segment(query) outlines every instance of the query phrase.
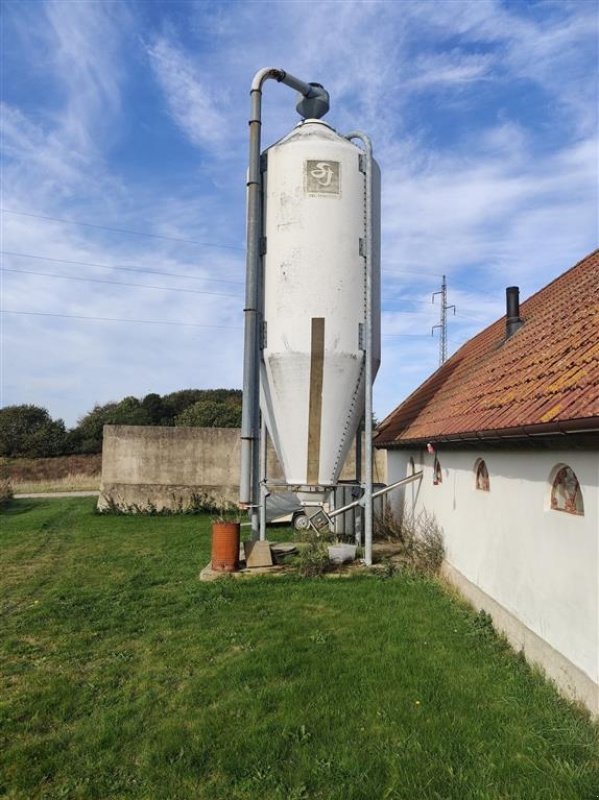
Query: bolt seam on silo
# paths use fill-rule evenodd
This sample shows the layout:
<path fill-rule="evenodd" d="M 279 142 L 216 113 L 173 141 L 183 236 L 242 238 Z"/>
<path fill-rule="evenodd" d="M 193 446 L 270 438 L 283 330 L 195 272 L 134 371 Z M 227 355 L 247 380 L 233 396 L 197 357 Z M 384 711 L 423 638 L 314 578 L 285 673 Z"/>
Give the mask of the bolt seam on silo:
<path fill-rule="evenodd" d="M 351 418 L 356 407 L 357 398 L 360 393 L 360 387 L 364 373 L 364 362 L 362 364 L 356 385 L 353 392 L 349 407 L 348 417 Z M 342 440 L 338 448 L 333 471 L 336 472 L 340 465 L 341 459 L 343 455 L 345 440 Z M 344 428 L 344 432 L 350 428 L 348 421 L 346 421 Z"/>
<path fill-rule="evenodd" d="M 364 265 L 363 282 L 364 288 L 363 299 L 363 312 L 365 322 L 360 324 L 359 335 L 359 345 L 366 353 L 366 344 L 364 331 L 368 314 L 367 310 L 368 302 L 368 272 L 369 266 L 367 245 L 369 222 L 368 190 L 367 183 L 369 179 L 367 154 L 359 153 L 358 158 L 358 170 L 364 175 L 364 194 L 363 215 L 365 236 L 359 238 L 358 245 L 359 255 L 364 258 Z M 364 373 L 365 364 L 363 363 L 350 405 L 349 412 L 350 418 L 355 410 L 358 396 L 360 392 L 360 386 Z M 338 470 L 344 449 L 344 442 L 342 442 L 338 449 L 335 462 L 334 469 Z M 364 141 L 363 134 L 359 133 L 346 135 L 346 139 L 359 138 Z M 347 431 L 349 427 L 347 421 L 343 431 Z M 359 427 L 358 436 L 362 436 Z"/>

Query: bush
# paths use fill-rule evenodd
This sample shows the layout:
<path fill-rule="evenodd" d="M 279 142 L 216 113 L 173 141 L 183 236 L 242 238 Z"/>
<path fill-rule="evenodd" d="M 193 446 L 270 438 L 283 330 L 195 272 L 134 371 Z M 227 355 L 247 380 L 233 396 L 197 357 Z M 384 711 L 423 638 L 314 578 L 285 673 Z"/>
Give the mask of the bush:
<path fill-rule="evenodd" d="M 58 455 L 63 452 L 66 436 L 64 422 L 60 420 L 53 421 L 47 409 L 32 405 L 6 406 L 0 410 L 0 456 L 11 457 L 45 457 Z"/>
<path fill-rule="evenodd" d="M 327 542 L 322 540 L 312 532 L 312 536 L 308 540 L 307 545 L 301 549 L 295 561 L 298 571 L 298 575 L 303 578 L 311 578 L 320 576 L 326 572 L 330 567 Z"/>
<path fill-rule="evenodd" d="M 405 513 L 402 517 L 397 516 L 390 506 L 386 505 L 382 515 L 375 517 L 374 526 L 374 538 L 397 543 L 401 545 L 399 559 L 405 566 L 425 574 L 437 574 L 441 567 L 445 554 L 442 531 L 433 514 L 423 511 L 417 516 Z"/>
<path fill-rule="evenodd" d="M 7 479 L 2 479 L 0 482 L 0 508 L 4 508 L 10 504 L 14 497 L 14 495 L 10 481 Z"/>
<path fill-rule="evenodd" d="M 200 399 L 175 417 L 175 426 L 204 427 L 220 427 L 225 428 L 241 426 L 241 404 L 236 397 L 223 400 Z"/>

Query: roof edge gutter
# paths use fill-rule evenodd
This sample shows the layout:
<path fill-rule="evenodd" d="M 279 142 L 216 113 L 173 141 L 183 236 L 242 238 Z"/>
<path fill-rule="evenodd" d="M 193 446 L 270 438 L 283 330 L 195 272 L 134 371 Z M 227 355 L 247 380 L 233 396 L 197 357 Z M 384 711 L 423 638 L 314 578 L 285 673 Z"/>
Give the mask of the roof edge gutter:
<path fill-rule="evenodd" d="M 466 432 L 444 435 L 431 434 L 427 437 L 417 437 L 389 442 L 378 442 L 374 439 L 374 446 L 378 448 L 391 449 L 425 444 L 429 442 L 441 442 L 462 443 L 493 440 L 518 439 L 533 439 L 541 436 L 578 434 L 585 433 L 599 433 L 599 416 L 591 417 L 508 428 Z"/>

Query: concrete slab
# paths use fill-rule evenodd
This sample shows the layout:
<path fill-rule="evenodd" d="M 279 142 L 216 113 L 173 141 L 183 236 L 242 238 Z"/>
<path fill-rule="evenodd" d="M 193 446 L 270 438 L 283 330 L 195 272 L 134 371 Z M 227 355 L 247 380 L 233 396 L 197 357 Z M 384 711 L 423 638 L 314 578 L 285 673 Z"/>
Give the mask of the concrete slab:
<path fill-rule="evenodd" d="M 296 544 L 290 543 L 275 543 L 271 545 L 271 551 L 276 554 L 287 555 L 298 552 Z"/>
<path fill-rule="evenodd" d="M 209 582 L 218 580 L 224 578 L 249 578 L 261 575 L 271 575 L 275 576 L 289 573 L 289 568 L 283 565 L 275 565 L 267 567 L 261 567 L 247 568 L 243 567 L 236 572 L 213 571 L 210 563 L 199 573 L 199 580 L 203 582 Z"/>
<path fill-rule="evenodd" d="M 277 564 L 283 564 L 288 563 L 288 560 L 293 556 L 298 554 L 298 548 L 292 543 L 276 543 L 271 546 L 271 550 L 274 561 Z"/>
<path fill-rule="evenodd" d="M 375 562 L 372 567 L 368 567 L 359 559 L 350 564 L 336 565 L 335 569 L 326 573 L 323 577 L 333 579 L 344 579 L 357 575 L 378 573 L 384 566 L 376 562 L 385 557 L 395 560 L 397 553 L 401 551 L 401 546 L 393 542 L 375 542 L 373 546 L 373 554 Z M 244 550 L 243 545 L 249 543 L 242 543 L 240 550 L 240 571 L 234 572 L 212 571 L 210 563 L 201 571 L 199 577 L 200 581 L 213 581 L 224 578 L 246 578 L 261 575 L 281 576 L 287 574 L 293 574 L 295 568 L 290 565 L 283 563 L 260 567 L 247 567 L 244 558 Z M 291 554 L 294 550 L 299 551 L 308 545 L 304 542 L 287 542 L 270 544 L 270 550 L 275 560 Z M 269 544 L 260 542 L 251 544 Z"/>

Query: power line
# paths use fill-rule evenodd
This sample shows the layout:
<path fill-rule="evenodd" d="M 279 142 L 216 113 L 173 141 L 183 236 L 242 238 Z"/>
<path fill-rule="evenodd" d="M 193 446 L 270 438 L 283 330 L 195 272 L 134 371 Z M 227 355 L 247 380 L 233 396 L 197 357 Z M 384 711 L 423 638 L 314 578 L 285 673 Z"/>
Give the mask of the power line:
<path fill-rule="evenodd" d="M 489 317 L 485 318 L 477 317 L 467 313 L 461 312 L 456 312 L 457 316 L 485 324 L 486 322 L 490 324 L 488 321 L 490 318 L 492 322 L 496 320 Z"/>
<path fill-rule="evenodd" d="M 215 296 L 236 297 L 239 295 L 182 288 L 166 287 L 132 283 L 120 282 L 90 278 L 75 276 L 67 276 L 50 273 L 19 269 L 0 267 L 0 272 L 8 272 L 20 274 L 26 274 L 45 277 L 84 282 L 91 282 L 95 283 L 129 287 L 176 292 L 181 293 L 190 293 Z"/>
<path fill-rule="evenodd" d="M 85 320 L 128 323 L 141 324 L 150 324 L 172 326 L 194 327 L 203 328 L 215 328 L 233 330 L 242 330 L 241 326 L 214 325 L 193 323 L 133 319 L 117 318 L 111 318 L 83 315 L 74 315 L 57 313 L 24 311 L 4 309 L 0 309 L 0 314 L 26 315 Z"/>
<path fill-rule="evenodd" d="M 461 280 L 452 278 L 452 282 L 457 285 L 470 290 L 476 293 L 484 294 L 497 300 L 499 299 L 499 295 L 495 292 L 485 289 L 474 286 L 473 284 L 467 283 Z"/>
<path fill-rule="evenodd" d="M 404 275 L 417 275 L 422 278 L 442 278 L 443 274 L 423 270 L 409 269 L 402 268 L 398 263 L 384 261 L 383 266 L 385 271 L 394 266 L 398 266 L 398 272 L 385 277 L 394 281 L 399 280 Z M 474 292 L 487 295 L 498 300 L 498 293 L 476 286 L 474 284 L 468 283 L 460 279 L 457 279 L 451 276 L 452 283 Z"/>
<path fill-rule="evenodd" d="M 200 294 L 212 296 L 239 297 L 239 295 L 234 294 L 191 289 L 121 282 L 76 276 L 64 275 L 59 274 L 22 269 L 17 269 L 6 267 L 0 267 L 0 272 L 9 272 L 19 274 L 28 274 L 38 276 L 53 278 L 97 283 L 138 288 Z M 390 312 L 397 315 L 422 316 L 430 317 L 430 313 L 425 311 L 397 310 Z M 64 260 L 43 257 L 31 256 L 34 258 L 38 258 L 55 262 L 61 262 Z M 10 253 L 7 251 L 0 251 L 0 253 L 5 253 L 11 255 L 27 255 L 25 254 Z M 75 262 L 67 261 L 63 263 L 69 263 L 78 264 L 84 262 Z M 172 273 L 158 273 L 167 275 Z M 110 267 L 104 267 L 107 269 L 113 269 Z M 90 265 L 88 266 L 99 266 L 101 265 Z M 240 281 L 239 285 L 243 285 Z"/>
<path fill-rule="evenodd" d="M 109 270 L 118 270 L 154 274 L 190 280 L 207 280 L 213 282 L 217 282 L 228 283 L 238 285 L 243 285 L 243 281 L 232 281 L 225 279 L 220 279 L 205 277 L 186 275 L 148 268 L 141 266 L 109 265 L 63 259 L 26 253 L 22 253 L 0 250 L 0 254 L 66 264 L 91 267 Z"/>
<path fill-rule="evenodd" d="M 119 322 L 127 323 L 152 324 L 172 326 L 178 326 L 208 328 L 216 328 L 232 330 L 241 330 L 241 326 L 212 325 L 192 323 L 175 322 L 155 320 L 147 320 L 116 318 L 111 318 L 83 315 L 73 315 L 57 313 L 23 311 L 4 309 L 0 309 L 0 314 L 44 316 L 61 318 L 85 320 Z M 382 338 L 428 338 L 428 334 L 382 334 Z"/>
<path fill-rule="evenodd" d="M 244 250 L 245 248 L 238 246 L 199 241 L 183 238 L 154 234 L 126 229 L 115 228 L 92 223 L 25 212 L 21 212 L 3 208 L 0 208 L 0 212 L 16 215 L 40 219 L 49 221 L 60 222 L 114 232 L 165 240 L 185 243 L 208 247 L 239 250 Z"/>
<path fill-rule="evenodd" d="M 423 338 L 427 339 L 429 338 L 428 334 L 381 334 L 382 338 Z"/>
<path fill-rule="evenodd" d="M 432 272 L 428 271 L 408 268 L 404 267 L 401 262 L 395 261 L 391 261 L 383 259 L 383 266 L 385 270 L 393 267 L 397 268 L 398 272 L 388 276 L 394 279 L 396 279 L 406 274 L 418 275 L 422 277 L 437 278 L 442 277 L 441 273 Z"/>
<path fill-rule="evenodd" d="M 400 315 L 407 316 L 405 315 L 414 316 L 423 316 L 431 318 L 431 312 L 426 311 L 400 310 L 390 310 L 386 308 L 382 310 L 385 314 L 392 315 Z"/>

